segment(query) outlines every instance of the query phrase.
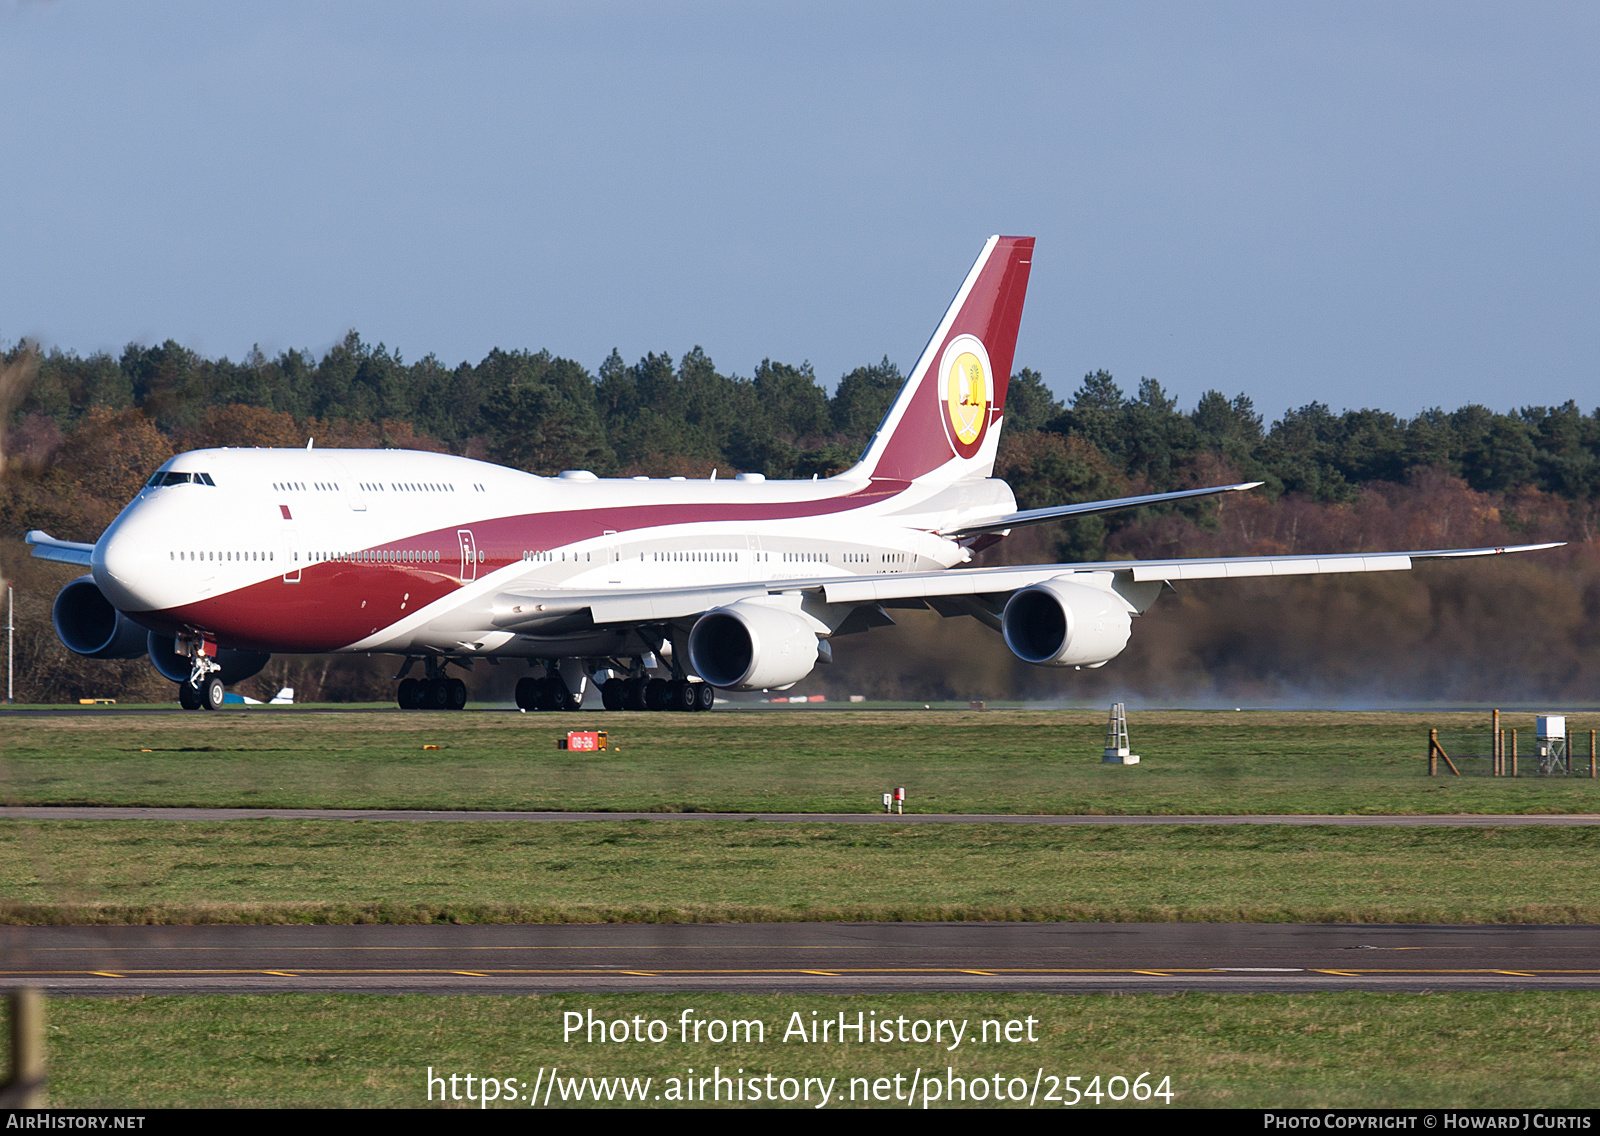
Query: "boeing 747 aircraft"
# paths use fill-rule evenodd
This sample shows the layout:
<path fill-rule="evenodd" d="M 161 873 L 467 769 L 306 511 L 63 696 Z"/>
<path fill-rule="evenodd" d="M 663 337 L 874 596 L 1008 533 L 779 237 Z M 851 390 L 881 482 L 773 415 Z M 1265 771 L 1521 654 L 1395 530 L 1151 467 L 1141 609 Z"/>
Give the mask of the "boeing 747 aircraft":
<path fill-rule="evenodd" d="M 467 689 L 451 672 L 482 660 L 522 660 L 539 670 L 518 682 L 517 703 L 525 709 L 571 709 L 595 683 L 606 708 L 706 710 L 717 690 L 784 689 L 832 658 L 836 639 L 891 623 L 894 608 L 931 608 L 945 616 L 970 616 L 999 634 L 1018 658 L 1043 667 L 1099 667 L 1125 649 L 1133 623 L 1172 581 L 1202 578 L 1403 570 L 1417 561 L 1490 555 L 1552 546 L 964 568 L 978 551 L 1025 524 L 1253 488 L 1250 483 L 1019 511 L 1009 486 L 992 476 L 1034 244 L 1033 238 L 995 236 L 985 245 L 858 464 L 830 479 L 773 482 L 754 472 L 721 479 L 604 479 L 579 469 L 546 478 L 457 456 L 397 450 L 208 449 L 170 459 L 92 546 L 29 533 L 34 555 L 87 567 L 54 601 L 54 627 L 69 649 L 95 659 L 149 656 L 188 708 L 217 709 L 229 685 L 259 672 L 272 652 L 377 652 L 400 657 L 398 701 L 403 708 L 461 709 Z"/>

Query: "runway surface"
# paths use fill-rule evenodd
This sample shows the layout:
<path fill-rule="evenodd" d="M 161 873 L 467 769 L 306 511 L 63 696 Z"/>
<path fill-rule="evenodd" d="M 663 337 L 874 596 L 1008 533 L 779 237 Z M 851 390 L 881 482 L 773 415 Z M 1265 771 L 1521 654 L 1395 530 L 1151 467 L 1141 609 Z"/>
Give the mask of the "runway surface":
<path fill-rule="evenodd" d="M 0 819 L 219 821 L 265 819 L 430 822 L 512 822 L 573 823 L 611 821 L 751 821 L 777 823 L 912 824 L 1005 824 L 1061 826 L 1238 825 L 1265 825 L 1361 827 L 1390 826 L 1502 827 L 1600 826 L 1600 814 L 1498 814 L 1324 815 L 1298 814 L 1267 815 L 1147 815 L 961 814 L 807 813 L 615 812 L 225 808 L 182 808 L 95 806 L 0 806 Z"/>
<path fill-rule="evenodd" d="M 775 924 L 644 925 L 0 927 L 0 985 L 34 984 L 65 995 L 335 991 L 381 993 L 521 993 L 572 991 L 695 991 L 885 993 L 900 991 L 1227 992 L 1518 990 L 1600 989 L 1600 928 L 1588 926 L 1448 926 L 1271 924 L 783 923 Z"/>

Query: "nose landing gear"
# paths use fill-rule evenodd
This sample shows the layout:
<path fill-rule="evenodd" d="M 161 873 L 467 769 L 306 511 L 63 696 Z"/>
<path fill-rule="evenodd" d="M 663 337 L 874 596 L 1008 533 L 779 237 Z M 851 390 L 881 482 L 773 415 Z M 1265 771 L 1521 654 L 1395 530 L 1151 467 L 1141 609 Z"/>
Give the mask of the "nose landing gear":
<path fill-rule="evenodd" d="M 178 701 L 183 710 L 219 710 L 225 704 L 226 688 L 220 676 L 221 666 L 215 659 L 204 653 L 204 649 L 196 649 L 193 656 L 190 678 L 178 684 Z"/>

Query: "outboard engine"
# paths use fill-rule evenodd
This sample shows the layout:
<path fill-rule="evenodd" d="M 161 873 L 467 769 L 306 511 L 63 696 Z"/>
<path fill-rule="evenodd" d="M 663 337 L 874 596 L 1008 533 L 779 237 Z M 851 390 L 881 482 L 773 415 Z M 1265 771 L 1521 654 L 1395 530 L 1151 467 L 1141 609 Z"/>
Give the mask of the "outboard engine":
<path fill-rule="evenodd" d="M 131 659 L 146 652 L 147 630 L 127 617 L 107 600 L 91 576 L 86 575 L 69 582 L 58 594 L 52 608 L 53 623 L 59 638 L 68 649 L 82 656 L 99 659 Z"/>
<path fill-rule="evenodd" d="M 690 632 L 688 643 L 689 660 L 695 673 L 712 686 L 740 690 L 784 688 L 802 679 L 815 667 L 819 656 L 818 640 L 810 624 L 796 614 L 757 603 L 739 601 L 725 607 L 710 610 L 700 617 Z"/>
<path fill-rule="evenodd" d="M 152 664 L 162 676 L 176 683 L 186 682 L 190 677 L 192 667 L 190 659 L 176 652 L 175 638 L 149 631 L 146 645 Z M 224 685 L 231 685 L 254 676 L 262 670 L 270 659 L 270 654 L 222 647 L 215 658 L 222 669 L 218 673 Z"/>
<path fill-rule="evenodd" d="M 1098 666 L 1112 659 L 1125 648 L 1132 630 L 1129 605 L 1115 592 L 1057 577 L 1014 592 L 1002 613 L 1002 632 L 1008 646 L 1017 657 L 1032 664 L 1047 666 Z"/>

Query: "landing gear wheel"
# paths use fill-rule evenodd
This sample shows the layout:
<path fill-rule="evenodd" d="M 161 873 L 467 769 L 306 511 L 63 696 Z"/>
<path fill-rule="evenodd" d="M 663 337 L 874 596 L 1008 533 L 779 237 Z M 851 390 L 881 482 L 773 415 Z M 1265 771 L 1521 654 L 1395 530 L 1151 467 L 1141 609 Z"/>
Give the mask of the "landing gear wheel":
<path fill-rule="evenodd" d="M 463 681 L 456 678 L 443 679 L 446 688 L 447 708 L 451 710 L 462 710 L 467 702 L 467 691 Z"/>
<path fill-rule="evenodd" d="M 564 681 L 557 677 L 552 677 L 553 701 L 555 709 L 565 712 L 575 712 L 581 708 L 581 698 L 569 689 Z"/>
<path fill-rule="evenodd" d="M 672 684 L 668 680 L 657 678 L 651 678 L 646 683 L 644 700 L 646 709 L 652 711 L 659 711 L 667 709 L 669 705 L 669 691 Z"/>
<path fill-rule="evenodd" d="M 526 710 L 534 710 L 538 708 L 534 700 L 534 692 L 537 679 L 530 677 L 524 677 L 517 682 L 515 692 L 515 702 L 519 709 Z"/>
<path fill-rule="evenodd" d="M 695 687 L 700 684 L 692 684 L 684 680 L 677 680 L 670 683 L 663 708 L 681 712 L 691 712 L 697 707 L 698 697 Z"/>
<path fill-rule="evenodd" d="M 647 698 L 649 679 L 641 677 L 628 680 L 625 685 L 624 702 L 624 708 L 633 711 L 643 711 L 649 709 Z"/>
<path fill-rule="evenodd" d="M 225 703 L 226 695 L 226 690 L 221 678 L 214 675 L 204 679 L 200 692 L 203 707 L 208 710 L 220 710 Z"/>
<path fill-rule="evenodd" d="M 712 709 L 715 701 L 715 688 L 708 683 L 703 682 L 691 685 L 695 693 L 695 703 L 694 710 L 699 711 L 708 711 Z"/>
<path fill-rule="evenodd" d="M 600 687 L 603 708 L 608 711 L 616 711 L 623 708 L 626 695 L 626 684 L 622 679 L 612 678 L 603 683 Z"/>
<path fill-rule="evenodd" d="M 420 705 L 420 700 L 418 692 L 419 683 L 416 679 L 407 678 L 400 682 L 397 693 L 397 703 L 400 709 L 407 710 L 417 709 Z"/>
<path fill-rule="evenodd" d="M 436 678 L 427 680 L 419 684 L 421 697 L 420 702 L 420 708 L 431 710 L 442 710 L 448 708 L 447 679 Z"/>
<path fill-rule="evenodd" d="M 199 710 L 202 705 L 200 694 L 187 680 L 178 684 L 178 700 L 181 708 L 185 710 Z"/>

